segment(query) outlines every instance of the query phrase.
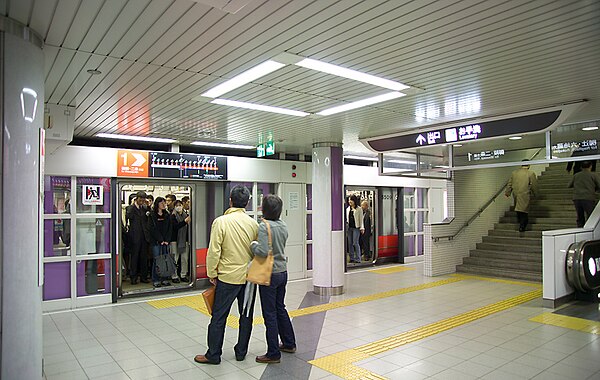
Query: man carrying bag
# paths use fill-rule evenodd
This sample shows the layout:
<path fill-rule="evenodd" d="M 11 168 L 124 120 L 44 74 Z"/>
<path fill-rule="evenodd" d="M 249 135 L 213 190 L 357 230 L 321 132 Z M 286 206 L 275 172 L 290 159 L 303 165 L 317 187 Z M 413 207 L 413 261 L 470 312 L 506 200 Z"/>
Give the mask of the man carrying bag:
<path fill-rule="evenodd" d="M 195 362 L 206 364 L 219 364 L 221 360 L 226 321 L 233 303 L 237 299 L 240 317 L 238 339 L 234 349 L 236 360 L 241 361 L 246 357 L 252 328 L 254 301 L 254 297 L 247 302 L 250 306 L 248 314 L 243 312 L 244 300 L 244 294 L 248 264 L 253 256 L 250 250 L 250 243 L 258 238 L 258 223 L 244 212 L 250 197 L 250 192 L 246 187 L 237 185 L 230 192 L 230 207 L 222 216 L 215 219 L 212 225 L 209 247 L 207 255 L 207 274 L 212 284 L 216 286 L 211 321 L 208 328 L 208 349 L 204 355 L 196 355 Z"/>

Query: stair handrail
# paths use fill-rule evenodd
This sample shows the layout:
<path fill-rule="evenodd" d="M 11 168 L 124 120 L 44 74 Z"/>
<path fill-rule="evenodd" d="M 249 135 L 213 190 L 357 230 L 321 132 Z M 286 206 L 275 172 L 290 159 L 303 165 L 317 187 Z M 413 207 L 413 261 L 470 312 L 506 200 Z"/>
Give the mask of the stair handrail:
<path fill-rule="evenodd" d="M 451 235 L 438 236 L 434 237 L 432 235 L 432 239 L 435 243 L 441 239 L 445 239 L 452 240 L 457 236 L 476 219 L 488 208 L 505 189 L 507 187 L 509 180 L 507 180 L 499 190 L 481 207 L 460 227 L 457 232 Z M 532 159 L 541 151 L 546 148 L 539 148 L 532 156 L 530 159 Z"/>

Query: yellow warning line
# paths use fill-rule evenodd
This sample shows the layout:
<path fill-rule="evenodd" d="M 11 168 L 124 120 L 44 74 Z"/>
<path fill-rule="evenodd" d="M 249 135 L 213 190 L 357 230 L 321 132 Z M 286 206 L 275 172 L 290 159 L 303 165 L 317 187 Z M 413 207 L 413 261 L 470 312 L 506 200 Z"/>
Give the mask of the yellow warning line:
<path fill-rule="evenodd" d="M 471 275 L 457 274 L 453 274 L 450 276 L 457 278 L 478 280 L 492 282 L 524 286 L 539 288 L 541 288 L 541 283 L 512 280 L 496 278 L 480 276 Z"/>
<path fill-rule="evenodd" d="M 600 322 L 585 319 L 550 313 L 544 313 L 528 320 L 531 321 L 570 329 L 598 335 L 600 335 Z"/>
<path fill-rule="evenodd" d="M 385 379 L 380 376 L 353 364 L 377 354 L 414 342 L 439 333 L 471 322 L 476 320 L 532 300 L 541 297 L 542 292 L 539 288 L 532 291 L 495 303 L 449 318 L 417 328 L 413 330 L 373 342 L 368 344 L 310 361 L 308 362 L 339 377 L 352 380 L 359 379 Z"/>
<path fill-rule="evenodd" d="M 390 274 L 407 271 L 413 270 L 415 269 L 414 267 L 400 266 L 396 266 L 392 267 L 384 268 L 381 269 L 369 270 L 369 272 L 379 274 Z"/>

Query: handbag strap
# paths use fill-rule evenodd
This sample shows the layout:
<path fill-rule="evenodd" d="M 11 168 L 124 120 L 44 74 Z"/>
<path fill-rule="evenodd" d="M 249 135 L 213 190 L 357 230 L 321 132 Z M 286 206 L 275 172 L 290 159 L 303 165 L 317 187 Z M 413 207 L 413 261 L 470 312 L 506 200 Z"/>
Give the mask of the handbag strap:
<path fill-rule="evenodd" d="M 267 220 L 263 218 L 263 222 L 264 222 L 267 228 L 268 238 L 269 250 L 268 254 L 271 255 L 273 255 L 272 238 L 271 228 L 270 225 Z"/>

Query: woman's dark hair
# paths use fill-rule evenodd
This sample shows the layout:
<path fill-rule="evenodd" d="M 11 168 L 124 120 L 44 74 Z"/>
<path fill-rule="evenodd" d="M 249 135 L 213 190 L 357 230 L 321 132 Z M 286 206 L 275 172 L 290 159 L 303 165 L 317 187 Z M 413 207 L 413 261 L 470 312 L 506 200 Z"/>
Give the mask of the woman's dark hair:
<path fill-rule="evenodd" d="M 359 206 L 358 202 L 358 198 L 355 194 L 351 195 L 349 199 L 353 201 L 356 208 L 357 207 Z"/>
<path fill-rule="evenodd" d="M 177 205 L 182 205 L 183 207 L 183 202 L 180 200 L 175 200 L 174 205 L 175 208 Z"/>
<path fill-rule="evenodd" d="M 158 196 L 160 197 L 156 197 L 156 200 L 155 198 L 153 206 L 153 210 L 157 215 L 159 210 L 158 206 L 160 204 L 158 203 L 165 201 L 165 198 Z"/>
<path fill-rule="evenodd" d="M 282 199 L 276 195 L 270 194 L 265 196 L 264 197 L 262 203 L 262 209 L 263 217 L 268 220 L 278 220 L 281 214 L 283 205 Z"/>
<path fill-rule="evenodd" d="M 250 191 L 245 186 L 241 185 L 237 185 L 230 191 L 230 196 L 232 207 L 240 208 L 244 208 L 247 206 L 250 196 Z"/>

